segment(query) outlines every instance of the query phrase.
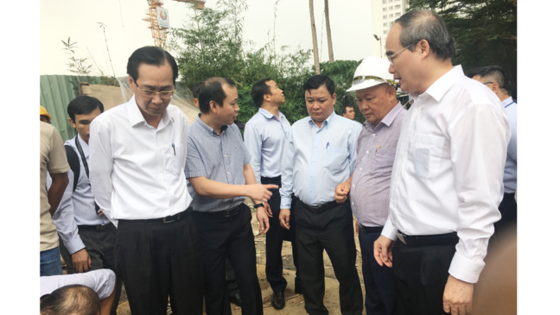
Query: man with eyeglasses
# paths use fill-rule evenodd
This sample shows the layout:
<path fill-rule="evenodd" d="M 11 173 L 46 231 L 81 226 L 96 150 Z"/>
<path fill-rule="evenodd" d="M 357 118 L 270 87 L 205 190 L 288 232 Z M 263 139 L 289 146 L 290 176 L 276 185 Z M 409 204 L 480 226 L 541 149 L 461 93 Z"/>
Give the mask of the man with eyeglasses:
<path fill-rule="evenodd" d="M 386 43 L 386 54 L 391 64 L 389 71 L 414 101 L 402 123 L 390 185 L 389 216 L 381 235 L 374 244 L 374 255 L 378 263 L 393 267 L 397 297 L 397 314 L 465 314 L 471 311 L 474 286 L 483 268 L 489 239 L 494 231 L 493 225 L 500 217 L 497 206 L 502 198 L 503 190 L 502 178 L 510 132 L 505 111 L 496 96 L 488 89 L 465 76 L 460 65 L 454 67 L 451 61 L 455 51 L 454 40 L 441 17 L 431 11 L 411 10 L 395 21 L 389 32 Z"/>
<path fill-rule="evenodd" d="M 115 245 L 116 273 L 123 280 L 132 314 L 166 315 L 169 297 L 173 314 L 202 314 L 202 296 L 203 288 L 202 261 L 195 228 L 191 216 L 192 211 L 187 209 L 192 200 L 188 192 L 184 170 L 187 151 L 187 117 L 177 106 L 169 105 L 179 71 L 175 60 L 169 53 L 158 47 L 148 46 L 138 49 L 130 56 L 127 64 L 128 82 L 134 94 L 130 101 L 101 114 L 92 122 L 90 130 L 90 179 L 92 191 L 96 202 L 110 220 L 119 224 Z"/>
<path fill-rule="evenodd" d="M 486 66 L 474 69 L 468 73 L 469 77 L 484 84 L 498 96 L 506 112 L 511 129 L 511 138 L 508 144 L 507 152 L 507 156 L 503 179 L 504 185 L 504 191 L 503 198 L 499 206 L 499 209 L 502 217 L 499 221 L 495 223 L 495 232 L 492 240 L 500 241 L 501 236 L 508 228 L 516 226 L 517 220 L 517 203 L 515 199 L 515 194 L 517 187 L 517 103 L 513 101 L 506 88 L 509 84 L 507 77 L 503 69 L 497 66 Z"/>
<path fill-rule="evenodd" d="M 366 119 L 364 126 L 359 135 L 356 148 L 357 152 L 356 166 L 350 178 L 336 187 L 335 192 L 335 200 L 340 203 L 344 202 L 350 196 L 351 206 L 358 223 L 359 239 L 362 256 L 362 267 L 365 290 L 365 307 L 368 315 L 387 315 L 394 314 L 395 306 L 395 291 L 393 270 L 385 266 L 378 266 L 373 256 L 373 243 L 380 235 L 389 213 L 389 190 L 392 170 L 401 124 L 406 112 L 396 97 L 396 84 L 388 70 L 390 62 L 378 57 L 371 56 L 365 58 L 356 70 L 352 86 L 347 92 L 356 91 L 356 100 L 360 110 Z"/>

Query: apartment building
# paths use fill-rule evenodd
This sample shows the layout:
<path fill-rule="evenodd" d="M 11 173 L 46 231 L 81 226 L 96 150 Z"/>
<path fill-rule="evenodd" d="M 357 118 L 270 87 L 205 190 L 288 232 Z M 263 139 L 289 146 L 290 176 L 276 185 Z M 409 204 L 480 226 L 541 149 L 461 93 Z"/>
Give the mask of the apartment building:
<path fill-rule="evenodd" d="M 378 57 L 384 56 L 385 50 L 385 44 L 388 32 L 390 28 L 394 23 L 395 20 L 405 13 L 408 6 L 408 0 L 371 0 L 372 18 L 372 29 L 373 55 Z"/>

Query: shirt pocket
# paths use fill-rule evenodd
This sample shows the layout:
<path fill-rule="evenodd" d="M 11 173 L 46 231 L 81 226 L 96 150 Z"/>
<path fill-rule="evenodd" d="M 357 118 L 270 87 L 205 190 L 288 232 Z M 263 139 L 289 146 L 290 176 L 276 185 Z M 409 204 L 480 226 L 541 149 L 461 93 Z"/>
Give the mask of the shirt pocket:
<path fill-rule="evenodd" d="M 445 138 L 443 137 L 431 135 L 417 134 L 414 138 L 410 146 L 409 159 L 409 171 L 416 175 L 422 179 L 432 179 L 438 173 L 442 158 L 443 149 L 445 142 Z"/>
<path fill-rule="evenodd" d="M 370 173 L 378 175 L 386 175 L 390 176 L 392 169 L 395 157 L 396 151 L 395 149 L 387 149 L 379 148 L 374 151 L 374 155 L 372 161 L 373 165 L 372 165 Z"/>
<path fill-rule="evenodd" d="M 165 159 L 166 171 L 176 176 L 182 174 L 182 169 L 186 161 L 180 161 L 180 157 L 185 155 L 181 153 L 183 149 L 183 145 L 179 144 L 174 144 L 174 147 L 168 148 L 170 149 L 165 149 L 164 155 Z"/>
<path fill-rule="evenodd" d="M 339 148 L 330 146 L 326 148 L 324 157 L 323 162 L 324 167 L 332 171 L 338 171 L 345 168 L 348 162 L 348 152 L 347 148 Z"/>

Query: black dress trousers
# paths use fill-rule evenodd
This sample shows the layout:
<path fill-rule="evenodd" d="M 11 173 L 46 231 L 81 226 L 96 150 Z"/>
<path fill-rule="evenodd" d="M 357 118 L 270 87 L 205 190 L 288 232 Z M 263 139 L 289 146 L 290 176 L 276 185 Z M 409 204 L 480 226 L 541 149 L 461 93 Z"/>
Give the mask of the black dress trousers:
<path fill-rule="evenodd" d="M 448 271 L 453 257 L 456 251 L 455 249 L 456 243 L 452 244 L 443 244 L 439 245 L 435 244 L 416 246 L 406 245 L 397 239 L 393 249 L 393 270 L 395 279 L 396 299 L 396 314 L 401 315 L 411 314 L 420 315 L 449 315 L 443 311 L 443 295 L 445 286 L 449 275 Z"/>
<path fill-rule="evenodd" d="M 305 309 L 310 314 L 329 314 L 323 302 L 325 289 L 323 253 L 324 249 L 329 256 L 336 276 L 339 282 L 340 310 L 342 315 L 358 315 L 362 313 L 363 307 L 363 298 L 359 279 L 356 267 L 356 249 L 353 232 L 353 222 L 351 209 L 349 201 L 319 213 L 315 213 L 304 207 L 302 202 L 298 200 L 295 209 L 297 213 L 296 221 L 297 229 L 296 234 L 299 258 L 299 271 L 305 303 Z"/>
<path fill-rule="evenodd" d="M 225 269 L 225 258 L 228 257 L 233 267 L 240 292 L 242 303 L 242 315 L 263 315 L 262 296 L 256 269 L 256 252 L 253 233 L 251 225 L 251 209 L 246 205 L 241 203 L 238 214 L 226 217 L 222 214 L 194 211 L 193 215 L 197 228 L 201 247 L 205 281 L 204 293 L 206 309 L 206 314 L 211 315 L 231 314 L 231 310 L 226 286 Z"/>
<path fill-rule="evenodd" d="M 294 264 L 296 268 L 296 272 L 295 285 L 299 287 L 300 283 L 298 265 L 297 244 L 295 240 L 296 229 L 295 218 L 296 214 L 293 210 L 290 217 L 290 230 L 287 230 L 280 226 L 279 216 L 280 212 L 281 196 L 280 198 L 279 189 L 270 190 L 273 194 L 268 202 L 272 211 L 273 217 L 269 219 L 270 228 L 266 234 L 266 266 L 265 270 L 267 279 L 274 293 L 283 292 L 286 288 L 287 282 L 283 275 L 283 268 L 282 251 L 283 241 L 288 239 L 292 244 L 292 251 Z M 261 177 L 261 184 L 274 184 L 281 188 L 281 176 L 274 178 Z M 294 207 L 295 202 L 292 202 L 292 210 Z"/>
<path fill-rule="evenodd" d="M 203 275 L 201 254 L 196 229 L 192 219 L 192 211 L 186 210 L 176 222 L 164 223 L 163 219 L 153 220 L 119 220 L 115 250 L 117 275 L 123 279 L 132 315 L 166 315 L 169 296 L 173 315 L 202 315 L 203 286 Z"/>

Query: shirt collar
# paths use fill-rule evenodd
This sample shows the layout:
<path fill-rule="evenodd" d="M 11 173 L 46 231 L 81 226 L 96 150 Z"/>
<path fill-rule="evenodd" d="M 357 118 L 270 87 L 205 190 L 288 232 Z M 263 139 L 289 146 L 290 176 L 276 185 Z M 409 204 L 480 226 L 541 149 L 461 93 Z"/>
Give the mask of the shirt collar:
<path fill-rule="evenodd" d="M 338 117 L 340 116 L 336 115 L 334 109 L 333 111 L 329 117 L 322 123 L 321 128 L 324 126 L 327 126 L 333 123 L 334 119 L 335 120 L 337 119 L 334 117 Z M 311 116 L 309 116 L 308 121 L 310 126 L 316 126 L 316 125 Z"/>
<path fill-rule="evenodd" d="M 266 118 L 269 119 L 273 119 L 277 117 L 275 116 L 267 110 L 261 107 L 260 107 L 258 111 L 261 114 Z M 280 119 L 284 118 L 284 116 L 279 110 L 278 113 Z"/>
<path fill-rule="evenodd" d="M 129 102 L 124 105 L 127 106 L 129 121 L 132 127 L 142 122 L 147 123 L 138 106 L 136 100 L 135 95 L 133 95 Z M 170 122 L 174 122 L 174 119 L 169 117 L 168 109 L 167 107 L 162 116 L 161 122 L 157 125 L 159 130 L 169 124 Z"/>
<path fill-rule="evenodd" d="M 511 96 L 510 97 L 506 99 L 503 101 L 502 102 L 502 103 L 504 107 L 514 102 Z"/>
<path fill-rule="evenodd" d="M 430 95 L 433 99 L 439 102 L 450 88 L 460 79 L 465 76 L 461 65 L 455 66 L 436 81 L 428 88 L 424 94 Z"/>
<path fill-rule="evenodd" d="M 400 100 L 391 110 L 389 113 L 387 113 L 380 123 L 384 124 L 388 127 L 390 127 L 397 116 L 404 109 L 400 102 Z M 373 124 L 366 121 L 364 125 L 372 129 L 375 127 Z"/>
<path fill-rule="evenodd" d="M 200 119 L 201 113 L 198 113 L 197 117 L 194 123 L 207 132 L 211 135 L 214 134 L 218 136 L 220 136 L 220 135 L 216 133 L 214 129 L 208 126 L 205 122 Z M 225 125 L 223 126 L 222 127 L 222 133 L 224 132 L 229 128 L 227 127 L 229 126 Z"/>

